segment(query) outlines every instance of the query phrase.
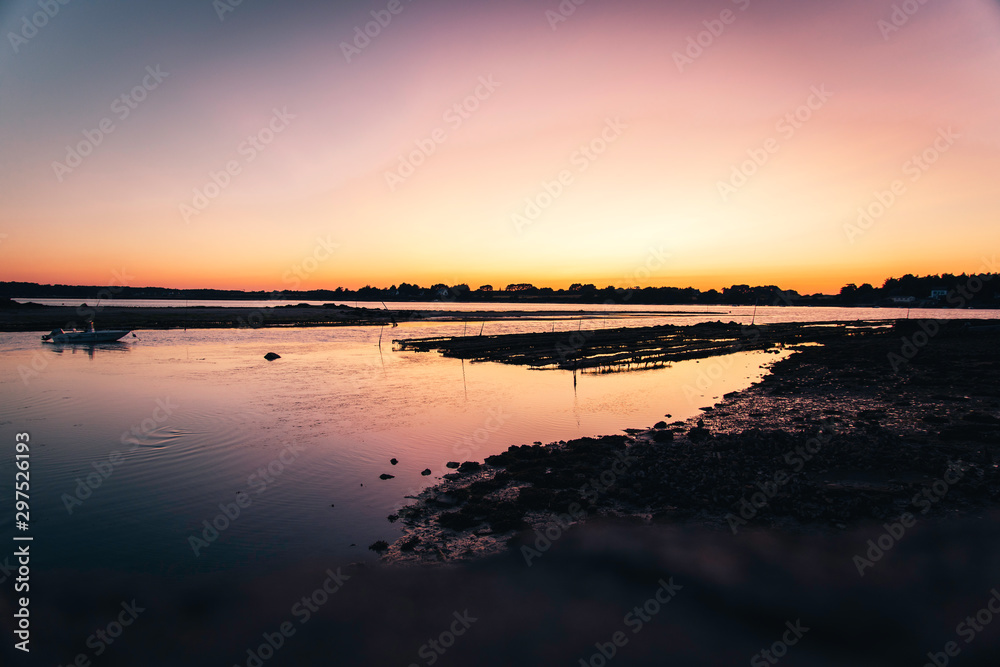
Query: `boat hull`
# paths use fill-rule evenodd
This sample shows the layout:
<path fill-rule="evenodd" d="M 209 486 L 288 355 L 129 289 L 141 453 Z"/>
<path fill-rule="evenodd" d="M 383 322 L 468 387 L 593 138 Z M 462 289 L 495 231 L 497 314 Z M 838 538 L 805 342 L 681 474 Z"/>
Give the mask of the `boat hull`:
<path fill-rule="evenodd" d="M 67 332 L 56 334 L 50 334 L 42 337 L 43 342 L 85 344 L 117 341 L 127 335 L 131 331 L 127 330 L 105 330 L 107 331 L 81 332 Z"/>

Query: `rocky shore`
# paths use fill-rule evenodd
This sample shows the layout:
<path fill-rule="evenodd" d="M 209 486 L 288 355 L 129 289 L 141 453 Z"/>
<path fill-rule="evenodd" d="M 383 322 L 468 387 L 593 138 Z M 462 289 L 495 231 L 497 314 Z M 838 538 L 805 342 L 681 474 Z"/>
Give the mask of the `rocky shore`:
<path fill-rule="evenodd" d="M 453 562 L 518 548 L 529 562 L 573 526 L 601 520 L 646 525 L 686 524 L 734 533 L 757 528 L 777 528 L 796 533 L 833 533 L 898 521 L 901 517 L 948 516 L 974 519 L 1000 503 L 1000 381 L 1000 348 L 996 322 L 909 322 L 887 329 L 806 346 L 777 364 L 762 382 L 703 409 L 701 415 L 686 421 L 664 421 L 644 430 L 537 446 L 518 446 L 480 462 L 469 462 L 399 512 L 407 532 L 386 551 L 390 562 Z M 720 357 L 700 361 L 709 365 L 726 363 Z"/>

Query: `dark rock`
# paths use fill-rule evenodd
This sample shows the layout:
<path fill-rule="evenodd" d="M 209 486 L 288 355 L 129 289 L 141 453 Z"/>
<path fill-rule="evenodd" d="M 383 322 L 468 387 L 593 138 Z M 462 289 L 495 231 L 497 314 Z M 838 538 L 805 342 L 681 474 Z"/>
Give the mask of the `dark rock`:
<path fill-rule="evenodd" d="M 271 361 L 281 358 L 278 354 L 271 352 L 270 352 L 263 356 L 266 360 Z"/>
<path fill-rule="evenodd" d="M 707 439 L 711 437 L 711 432 L 702 426 L 692 428 L 688 433 L 688 437 L 691 441 L 696 442 Z"/>
<path fill-rule="evenodd" d="M 385 474 L 380 474 L 380 479 L 384 480 L 393 479 L 394 477 L 393 475 Z"/>
<path fill-rule="evenodd" d="M 664 429 L 668 426 L 667 425 L 665 421 L 660 421 L 655 424 L 653 428 L 658 429 Z"/>
<path fill-rule="evenodd" d="M 457 531 L 463 531 L 478 525 L 482 522 L 465 512 L 461 511 L 455 512 L 446 512 L 441 514 L 438 518 L 438 522 L 442 527 Z"/>
<path fill-rule="evenodd" d="M 662 443 L 669 442 L 673 441 L 674 437 L 673 431 L 667 430 L 663 430 L 661 431 L 657 431 L 653 433 L 652 437 L 655 442 Z"/>
<path fill-rule="evenodd" d="M 367 547 L 371 550 L 376 552 L 380 554 L 388 550 L 389 544 L 383 540 L 379 540 Z"/>
<path fill-rule="evenodd" d="M 461 463 L 455 462 L 448 462 L 447 464 L 446 462 L 446 467 L 451 469 L 455 469 L 459 468 L 460 464 Z"/>
<path fill-rule="evenodd" d="M 416 546 L 420 544 L 420 540 L 416 537 L 410 539 L 403 542 L 400 546 L 400 550 L 404 552 L 409 552 L 413 551 Z"/>
<path fill-rule="evenodd" d="M 432 474 L 432 471 L 429 469 L 424 469 L 420 474 L 424 476 L 428 476 Z"/>
<path fill-rule="evenodd" d="M 398 461 L 396 458 L 392 458 L 391 460 L 390 458 L 390 463 L 393 465 L 397 465 Z"/>
<path fill-rule="evenodd" d="M 493 533 L 505 533 L 514 530 L 519 530 L 528 526 L 524 519 L 524 511 L 513 503 L 508 502 L 496 505 L 486 518 L 490 524 Z"/>
<path fill-rule="evenodd" d="M 982 424 L 991 424 L 996 425 L 1000 424 L 1000 419 L 992 415 L 974 411 L 960 418 L 964 421 Z"/>
<path fill-rule="evenodd" d="M 458 469 L 459 472 L 464 473 L 474 472 L 480 470 L 482 466 L 477 462 L 468 461 L 461 464 Z"/>
<path fill-rule="evenodd" d="M 529 486 L 521 488 L 518 494 L 517 505 L 526 510 L 545 510 L 549 508 L 556 494 L 555 492 L 549 489 L 539 488 Z"/>
<path fill-rule="evenodd" d="M 398 514 L 389 514 L 387 518 L 390 523 L 394 523 L 396 521 L 400 518 Z"/>

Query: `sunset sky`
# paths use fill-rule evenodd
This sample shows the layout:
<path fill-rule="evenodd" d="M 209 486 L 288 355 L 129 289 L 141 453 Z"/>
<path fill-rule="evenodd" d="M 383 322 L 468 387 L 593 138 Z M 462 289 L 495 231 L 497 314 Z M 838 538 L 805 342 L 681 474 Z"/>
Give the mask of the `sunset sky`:
<path fill-rule="evenodd" d="M 50 18 L 35 0 L 0 3 L 0 280 L 109 285 L 124 271 L 131 286 L 302 289 L 421 283 L 567 286 L 571 283 L 719 288 L 736 283 L 773 284 L 807 293 L 904 274 L 979 271 L 1000 245 L 1000 4 L 994 0 L 738 0 L 691 1 L 569 0 L 316 2 L 263 0 L 174 0 L 170 3 L 91 1 L 62 4 Z"/>

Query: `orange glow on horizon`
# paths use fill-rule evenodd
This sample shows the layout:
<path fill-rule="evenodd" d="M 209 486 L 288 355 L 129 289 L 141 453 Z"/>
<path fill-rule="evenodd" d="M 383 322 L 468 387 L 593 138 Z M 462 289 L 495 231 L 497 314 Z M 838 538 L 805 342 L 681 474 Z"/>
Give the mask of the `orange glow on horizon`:
<path fill-rule="evenodd" d="M 613 5 L 587 4 L 554 28 L 536 6 L 456 8 L 432 1 L 405 11 L 389 29 L 349 63 L 332 35 L 348 35 L 369 10 L 352 3 L 225 37 L 225 46 L 162 47 L 162 54 L 123 40 L 129 30 L 105 30 L 105 37 L 124 54 L 110 61 L 93 54 L 67 20 L 45 28 L 46 59 L 0 55 L 0 65 L 13 73 L 0 124 L 8 132 L 0 162 L 0 281 L 114 285 L 122 271 L 132 286 L 283 291 L 434 283 L 502 286 L 522 282 L 559 289 L 580 283 L 722 289 L 734 284 L 773 285 L 803 293 L 835 293 L 846 283 L 879 285 L 891 276 L 982 271 L 985 250 L 1000 247 L 994 176 L 1000 169 L 1000 7 L 988 0 L 927 3 L 899 30 L 884 37 L 877 24 L 892 13 L 891 0 L 789 6 L 773 0 L 707 6 L 630 0 Z M 168 75 L 125 119 L 111 113 L 109 103 L 142 81 L 144 64 L 161 57 Z M 688 64 L 675 57 L 725 5 L 737 18 Z M 45 66 L 45 62 L 82 62 L 90 73 L 77 80 Z M 81 145 L 88 154 L 67 173 L 53 168 Z M 104 116 L 115 125 L 94 147 L 85 145 Z M 37 94 L 52 102 L 41 115 L 25 101 Z"/>

